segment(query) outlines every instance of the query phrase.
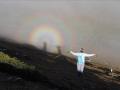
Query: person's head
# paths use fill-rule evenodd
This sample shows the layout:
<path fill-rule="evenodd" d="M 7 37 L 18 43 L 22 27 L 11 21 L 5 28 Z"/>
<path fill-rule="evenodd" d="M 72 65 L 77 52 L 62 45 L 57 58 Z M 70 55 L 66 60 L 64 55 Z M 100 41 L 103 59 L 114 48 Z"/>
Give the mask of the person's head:
<path fill-rule="evenodd" d="M 84 48 L 81 48 L 80 51 L 82 54 L 84 52 Z"/>

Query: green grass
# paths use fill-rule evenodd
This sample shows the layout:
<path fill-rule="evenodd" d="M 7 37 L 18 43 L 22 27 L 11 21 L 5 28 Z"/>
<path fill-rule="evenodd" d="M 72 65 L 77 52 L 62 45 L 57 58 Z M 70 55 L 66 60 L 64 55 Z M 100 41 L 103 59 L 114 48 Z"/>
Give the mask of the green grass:
<path fill-rule="evenodd" d="M 34 70 L 35 68 L 35 66 L 29 65 L 21 61 L 14 57 L 15 58 L 12 58 L 8 55 L 2 52 L 0 52 L 0 63 L 6 63 L 11 65 L 17 68 L 22 69 L 30 69 Z"/>

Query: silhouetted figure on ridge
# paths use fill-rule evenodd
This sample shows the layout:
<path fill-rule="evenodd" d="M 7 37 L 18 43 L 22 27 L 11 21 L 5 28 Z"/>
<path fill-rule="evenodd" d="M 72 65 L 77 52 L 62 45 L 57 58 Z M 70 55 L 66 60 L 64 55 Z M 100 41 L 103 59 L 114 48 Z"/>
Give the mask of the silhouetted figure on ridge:
<path fill-rule="evenodd" d="M 43 44 L 43 49 L 46 53 L 47 49 L 47 43 L 45 41 Z"/>
<path fill-rule="evenodd" d="M 62 55 L 61 47 L 59 46 L 57 46 L 58 54 L 61 55 Z"/>
<path fill-rule="evenodd" d="M 55 47 L 57 48 L 57 52 L 58 54 L 54 59 L 61 57 L 62 55 L 61 47 L 59 46 Z"/>

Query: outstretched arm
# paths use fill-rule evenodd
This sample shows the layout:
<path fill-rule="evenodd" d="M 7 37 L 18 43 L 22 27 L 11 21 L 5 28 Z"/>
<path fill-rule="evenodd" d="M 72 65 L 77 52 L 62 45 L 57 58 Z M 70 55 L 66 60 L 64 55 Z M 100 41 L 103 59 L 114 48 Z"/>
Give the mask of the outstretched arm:
<path fill-rule="evenodd" d="M 71 54 L 77 56 L 80 54 L 78 53 L 76 53 L 72 51 L 70 51 Z"/>
<path fill-rule="evenodd" d="M 95 56 L 97 54 L 89 54 L 85 53 L 85 56 L 88 57 Z"/>

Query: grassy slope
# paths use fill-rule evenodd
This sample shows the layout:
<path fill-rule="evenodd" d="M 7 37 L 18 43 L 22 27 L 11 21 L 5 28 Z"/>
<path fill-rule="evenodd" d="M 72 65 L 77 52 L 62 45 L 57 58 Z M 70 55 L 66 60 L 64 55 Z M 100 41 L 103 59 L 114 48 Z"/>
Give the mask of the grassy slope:
<path fill-rule="evenodd" d="M 22 62 L 16 58 L 14 58 L 16 57 L 12 58 L 6 54 L 5 54 L 2 52 L 0 52 L 0 63 L 5 63 L 13 66 L 17 68 L 24 69 L 35 69 L 35 67 L 31 65 L 26 64 L 23 62 Z"/>

